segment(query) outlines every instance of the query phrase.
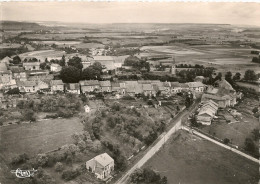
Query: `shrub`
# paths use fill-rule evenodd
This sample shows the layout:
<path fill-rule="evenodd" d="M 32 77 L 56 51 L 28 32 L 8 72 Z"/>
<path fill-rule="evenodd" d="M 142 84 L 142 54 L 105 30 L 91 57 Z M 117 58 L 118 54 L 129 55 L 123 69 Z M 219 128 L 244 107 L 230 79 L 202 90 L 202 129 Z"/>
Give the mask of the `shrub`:
<path fill-rule="evenodd" d="M 25 112 L 23 114 L 23 120 L 26 121 L 36 121 L 36 116 L 33 110 L 25 110 Z"/>
<path fill-rule="evenodd" d="M 62 178 L 67 181 L 71 180 L 75 178 L 80 174 L 78 170 L 65 170 L 62 174 Z"/>
<path fill-rule="evenodd" d="M 254 114 L 258 112 L 258 107 L 255 107 L 252 111 Z"/>
<path fill-rule="evenodd" d="M 224 144 L 227 144 L 231 141 L 227 138 L 226 138 L 223 140 Z"/>
<path fill-rule="evenodd" d="M 68 118 L 72 117 L 73 115 L 73 111 L 72 111 L 68 109 L 59 109 L 58 113 L 57 113 L 59 117 Z"/>
<path fill-rule="evenodd" d="M 11 164 L 15 165 L 23 163 L 27 161 L 28 159 L 29 161 L 29 158 L 27 154 L 26 153 L 22 153 L 24 154 L 21 154 L 15 157 L 11 160 Z"/>
<path fill-rule="evenodd" d="M 49 158 L 48 157 L 46 154 L 38 154 L 36 158 L 36 159 L 38 166 L 44 167 L 42 166 L 47 166 Z"/>
<path fill-rule="evenodd" d="M 55 165 L 55 171 L 59 172 L 63 170 L 64 168 L 62 163 L 61 162 L 57 162 Z"/>

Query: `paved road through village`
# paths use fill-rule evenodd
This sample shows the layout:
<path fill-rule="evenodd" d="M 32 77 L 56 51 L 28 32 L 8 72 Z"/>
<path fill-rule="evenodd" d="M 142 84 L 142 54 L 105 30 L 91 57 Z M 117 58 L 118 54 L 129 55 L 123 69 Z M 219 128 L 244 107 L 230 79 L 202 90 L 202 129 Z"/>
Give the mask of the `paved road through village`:
<path fill-rule="evenodd" d="M 115 183 L 118 184 L 126 184 L 129 177 L 137 168 L 141 168 L 154 154 L 160 150 L 160 149 L 166 142 L 171 136 L 174 133 L 179 129 L 181 128 L 181 124 L 182 118 L 186 119 L 188 117 L 189 113 L 193 112 L 196 108 L 198 104 L 198 102 L 197 102 L 193 104 L 189 109 L 185 110 L 178 115 L 176 119 L 175 117 L 171 122 L 170 125 L 171 123 L 172 128 L 171 128 L 165 133 L 163 133 L 160 137 L 159 135 L 159 139 L 156 144 L 154 144 L 151 148 L 147 148 L 149 149 L 147 153 L 129 170 Z"/>

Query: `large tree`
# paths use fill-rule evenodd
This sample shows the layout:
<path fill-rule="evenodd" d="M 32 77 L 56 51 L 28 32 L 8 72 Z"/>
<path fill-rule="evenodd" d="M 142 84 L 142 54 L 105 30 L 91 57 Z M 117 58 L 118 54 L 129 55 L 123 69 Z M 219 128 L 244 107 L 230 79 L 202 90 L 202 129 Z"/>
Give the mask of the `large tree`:
<path fill-rule="evenodd" d="M 65 66 L 67 67 L 63 67 L 60 73 L 60 76 L 63 82 L 66 83 L 75 83 L 79 82 L 81 74 L 81 73 L 80 69 L 77 68 L 73 66 Z"/>
<path fill-rule="evenodd" d="M 240 80 L 241 79 L 241 75 L 238 71 L 233 77 L 233 80 L 236 81 Z"/>
<path fill-rule="evenodd" d="M 230 83 L 232 83 L 232 73 L 230 71 L 226 73 L 225 76 L 225 80 L 229 82 Z"/>
<path fill-rule="evenodd" d="M 12 63 L 15 64 L 20 64 L 21 62 L 21 58 L 19 56 L 15 56 L 13 59 Z"/>
<path fill-rule="evenodd" d="M 82 76 L 80 77 L 84 80 L 90 80 L 99 79 L 102 72 L 102 66 L 99 62 L 95 62 L 94 64 L 88 67 L 82 71 Z"/>
<path fill-rule="evenodd" d="M 81 70 L 83 67 L 81 58 L 80 58 L 76 56 L 72 57 L 74 58 L 69 59 L 68 64 L 69 66 L 73 66 Z"/>
<path fill-rule="evenodd" d="M 245 72 L 244 79 L 248 81 L 254 81 L 258 78 L 257 77 L 254 71 L 252 70 L 246 70 Z"/>

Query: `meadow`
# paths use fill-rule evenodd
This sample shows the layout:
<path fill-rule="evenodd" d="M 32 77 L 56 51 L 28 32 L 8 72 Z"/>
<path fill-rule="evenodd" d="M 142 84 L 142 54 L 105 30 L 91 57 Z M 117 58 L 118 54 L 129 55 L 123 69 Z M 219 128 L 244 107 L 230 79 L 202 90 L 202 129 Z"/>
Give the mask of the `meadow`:
<path fill-rule="evenodd" d="M 38 122 L 26 124 L 14 125 L 5 126 L 0 128 L 0 134 L 1 138 L 0 145 L 1 149 L 0 152 L 1 156 L 5 157 L 8 162 L 15 156 L 24 153 L 28 154 L 30 156 L 34 156 L 35 154 L 44 153 L 58 148 L 66 144 L 72 143 L 72 136 L 75 132 L 79 132 L 83 131 L 83 126 L 78 118 L 74 117 L 69 119 L 55 119 L 45 120 Z"/>
<path fill-rule="evenodd" d="M 241 184 L 249 184 L 258 182 L 258 164 L 246 159 L 212 143 L 183 131 L 178 131 L 154 157 L 152 157 L 144 167 L 153 169 L 155 172 L 160 173 L 161 176 L 166 176 L 168 179 L 168 183 L 173 184 L 221 184 L 228 184 L 232 183 Z"/>

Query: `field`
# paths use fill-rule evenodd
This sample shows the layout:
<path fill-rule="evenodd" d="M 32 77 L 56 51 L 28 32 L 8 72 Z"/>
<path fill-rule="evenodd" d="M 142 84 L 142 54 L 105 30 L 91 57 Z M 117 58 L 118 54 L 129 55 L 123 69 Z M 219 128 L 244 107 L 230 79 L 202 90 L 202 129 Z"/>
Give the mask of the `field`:
<path fill-rule="evenodd" d="M 257 85 L 247 83 L 243 82 L 236 82 L 236 84 L 238 84 L 240 86 L 249 88 L 256 89 L 254 90 L 258 92 L 259 90 L 259 86 Z"/>
<path fill-rule="evenodd" d="M 240 147 L 244 147 L 244 143 L 246 138 L 248 137 L 252 137 L 251 133 L 253 129 L 258 128 L 259 128 L 259 123 L 258 119 L 253 116 L 252 113 L 252 109 L 257 106 L 257 100 L 246 98 L 237 107 L 236 105 L 237 112 L 241 113 L 242 115 L 242 119 L 238 118 L 239 121 L 235 123 L 231 123 L 229 124 L 225 122 L 215 122 L 210 126 L 205 126 L 201 129 L 206 133 L 215 134 L 215 136 L 221 139 L 223 139 L 227 138 L 231 140 L 233 144 L 238 146 Z"/>
<path fill-rule="evenodd" d="M 78 118 L 72 118 L 70 119 L 61 119 L 47 120 L 39 122 L 28 124 L 13 125 L 2 127 L 0 129 L 0 134 L 1 138 L 0 145 L 1 149 L 0 154 L 9 160 L 16 155 L 26 153 L 30 156 L 40 153 L 42 153 L 56 149 L 63 145 L 72 143 L 71 135 L 76 132 L 80 132 L 84 129 Z"/>
<path fill-rule="evenodd" d="M 149 160 L 145 167 L 150 168 L 168 178 L 168 183 L 173 184 L 229 184 L 233 183 L 240 184 L 256 184 L 258 181 L 258 164 L 246 159 L 212 143 L 182 131 L 178 131 L 174 136 L 151 160 Z"/>

